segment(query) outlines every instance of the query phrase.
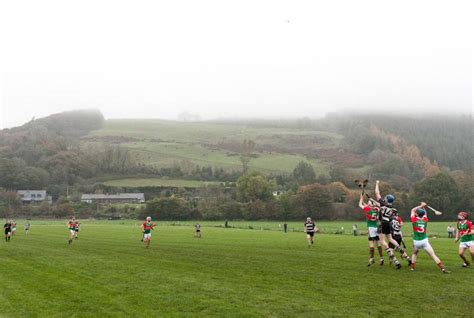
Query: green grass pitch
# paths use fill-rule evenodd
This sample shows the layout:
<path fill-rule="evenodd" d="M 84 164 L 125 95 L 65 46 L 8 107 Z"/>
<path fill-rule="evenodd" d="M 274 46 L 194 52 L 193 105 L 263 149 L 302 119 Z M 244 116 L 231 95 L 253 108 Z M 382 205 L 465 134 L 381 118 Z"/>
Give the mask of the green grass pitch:
<path fill-rule="evenodd" d="M 292 231 L 286 234 L 279 231 L 278 222 L 253 222 L 252 227 L 271 230 L 256 230 L 216 227 L 219 223 L 203 222 L 203 239 L 193 239 L 192 221 L 174 227 L 171 222 L 158 222 L 158 228 L 154 231 L 150 249 L 143 249 L 138 221 L 121 221 L 83 222 L 79 239 L 68 247 L 66 222 L 33 221 L 30 236 L 26 238 L 20 221 L 18 234 L 10 243 L 0 242 L 0 317 L 39 317 L 130 316 L 139 317 L 162 316 L 227 316 L 246 317 L 271 316 L 408 317 L 472 317 L 474 294 L 474 268 L 461 269 L 456 244 L 451 240 L 443 237 L 430 240 L 438 255 L 452 273 L 444 276 L 432 261 L 423 253 L 419 258 L 416 272 L 411 272 L 405 265 L 399 272 L 389 265 L 367 268 L 368 251 L 367 240 L 364 236 L 317 234 L 314 248 L 308 248 L 303 232 L 296 232 L 300 223 L 290 223 Z M 432 229 L 442 231 L 446 225 L 432 223 Z M 320 223 L 321 228 L 339 225 Z"/>

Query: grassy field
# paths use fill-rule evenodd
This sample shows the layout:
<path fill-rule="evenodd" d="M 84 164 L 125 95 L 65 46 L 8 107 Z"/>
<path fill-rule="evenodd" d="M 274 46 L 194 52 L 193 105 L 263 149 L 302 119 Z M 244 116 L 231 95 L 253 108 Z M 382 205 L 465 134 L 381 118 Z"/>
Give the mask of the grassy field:
<path fill-rule="evenodd" d="M 129 178 L 125 179 L 112 180 L 104 182 L 105 185 L 119 187 L 160 187 L 197 188 L 203 186 L 214 185 L 218 185 L 222 183 L 218 182 L 212 182 L 191 180 L 173 179 L 147 178 Z"/>
<path fill-rule="evenodd" d="M 168 166 L 179 165 L 185 162 L 189 162 L 195 165 L 205 166 L 220 167 L 227 169 L 241 170 L 242 166 L 238 155 L 228 153 L 228 151 L 216 149 L 210 149 L 201 145 L 165 142 L 161 143 L 139 142 L 124 143 L 123 146 L 131 149 L 134 157 L 137 161 L 158 166 Z M 251 169 L 261 171 L 266 173 L 277 172 L 290 173 L 300 161 L 305 161 L 312 164 L 317 174 L 327 175 L 329 170 L 329 166 L 321 160 L 309 159 L 301 155 L 292 154 L 266 153 L 259 153 L 257 157 L 251 160 L 249 165 Z"/>
<path fill-rule="evenodd" d="M 298 129 L 272 128 L 255 128 L 244 125 L 240 125 L 228 123 L 224 124 L 204 122 L 184 122 L 154 119 L 150 120 L 141 119 L 137 120 L 131 119 L 114 119 L 112 120 L 107 120 L 104 128 L 91 133 L 90 136 L 118 136 L 133 137 L 141 139 L 157 139 L 170 142 L 176 141 L 180 141 L 203 144 L 216 144 L 223 141 L 241 141 L 244 139 L 250 139 L 259 140 L 261 144 L 281 144 L 285 142 L 292 143 L 295 139 L 301 142 L 308 141 L 322 148 L 331 147 L 336 145 L 344 138 L 340 135 L 328 132 Z"/>
<path fill-rule="evenodd" d="M 107 143 L 119 144 L 123 147 L 130 149 L 133 156 L 136 161 L 159 167 L 163 167 L 195 165 L 217 167 L 229 170 L 240 170 L 242 166 L 237 153 L 228 149 L 224 145 L 235 144 L 238 148 L 244 139 L 251 139 L 266 150 L 255 151 L 256 157 L 249 164 L 250 168 L 266 173 L 290 173 L 301 160 L 311 163 L 318 175 L 328 175 L 329 166 L 327 162 L 313 158 L 306 158 L 303 154 L 319 149 L 335 148 L 341 143 L 342 136 L 328 132 L 277 128 L 254 128 L 243 125 L 208 123 L 188 123 L 160 120 L 107 120 L 104 128 L 90 133 L 84 140 L 84 145 L 99 145 Z"/>
<path fill-rule="evenodd" d="M 217 227 L 223 222 L 203 222 L 203 239 L 193 239 L 192 223 L 162 222 L 153 233 L 151 249 L 144 249 L 141 244 L 137 221 L 83 221 L 79 240 L 68 246 L 65 222 L 32 221 L 31 235 L 27 238 L 21 230 L 11 242 L 0 244 L 0 316 L 78 317 L 91 316 L 266 316 L 297 316 L 372 317 L 377 316 L 410 317 L 472 317 L 473 290 L 473 268 L 461 269 L 454 242 L 444 238 L 430 239 L 440 258 L 453 273 L 444 276 L 426 255 L 420 255 L 416 272 L 411 272 L 405 267 L 398 271 L 388 265 L 367 268 L 367 239 L 362 236 L 323 234 L 317 235 L 315 247 L 307 248 L 303 232 L 281 233 L 277 222 L 246 222 L 240 224 L 272 229 L 268 231 Z M 429 230 L 442 231 L 446 223 L 432 223 Z M 319 228 L 338 227 L 347 223 L 322 223 Z M 290 227 L 302 227 L 299 223 L 290 223 Z"/>

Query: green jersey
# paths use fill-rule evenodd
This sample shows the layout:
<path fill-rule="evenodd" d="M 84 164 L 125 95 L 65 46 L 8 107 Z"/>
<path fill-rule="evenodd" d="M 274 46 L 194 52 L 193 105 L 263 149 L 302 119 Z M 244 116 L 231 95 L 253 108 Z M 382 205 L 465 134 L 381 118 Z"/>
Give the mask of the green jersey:
<path fill-rule="evenodd" d="M 366 218 L 367 223 L 367 227 L 377 228 L 378 226 L 377 220 L 378 214 L 378 209 L 375 207 L 373 207 L 365 206 L 363 210 L 364 210 Z"/>
<path fill-rule="evenodd" d="M 415 216 L 411 218 L 414 233 L 413 236 L 413 240 L 417 240 L 418 241 L 423 240 L 427 238 L 427 232 L 428 218 L 424 215 L 423 218 L 419 218 Z"/>
<path fill-rule="evenodd" d="M 142 226 L 143 228 L 143 233 L 145 234 L 149 234 L 155 225 L 153 222 L 144 222 Z"/>
<path fill-rule="evenodd" d="M 465 235 L 465 233 L 467 233 L 471 232 L 472 228 L 472 222 L 468 221 L 463 222 L 465 223 L 459 222 L 458 221 L 457 227 L 459 234 L 461 237 L 460 241 L 463 242 L 469 242 L 474 241 L 474 235 L 470 234 Z"/>

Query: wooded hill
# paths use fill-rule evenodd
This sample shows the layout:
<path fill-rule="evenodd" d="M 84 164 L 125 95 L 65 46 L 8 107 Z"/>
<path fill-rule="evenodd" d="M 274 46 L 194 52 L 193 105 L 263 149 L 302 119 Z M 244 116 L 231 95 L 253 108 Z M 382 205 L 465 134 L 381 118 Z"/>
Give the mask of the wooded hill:
<path fill-rule="evenodd" d="M 105 120 L 99 111 L 76 111 L 58 114 L 32 121 L 20 127 L 0 130 L 0 186 L 4 191 L 22 189 L 48 189 L 55 200 L 65 194 L 66 186 L 77 192 L 134 190 L 142 183 L 150 188 L 179 188 L 183 184 L 193 184 L 196 188 L 204 181 L 219 186 L 219 182 L 236 182 L 245 169 L 262 173 L 269 180 L 274 180 L 274 188 L 290 193 L 301 191 L 300 187 L 315 184 L 323 186 L 339 181 L 349 191 L 354 190 L 353 179 L 363 177 L 383 180 L 390 191 L 406 196 L 406 202 L 424 198 L 414 194 L 415 190 L 435 199 L 434 193 L 457 192 L 458 197 L 445 198 L 443 205 L 448 202 L 466 210 L 472 209 L 474 154 L 472 116 L 433 116 L 415 117 L 380 114 L 331 114 L 322 119 L 314 120 L 306 118 L 295 120 L 218 120 L 203 122 L 182 122 L 159 120 Z M 430 189 L 423 188 L 423 182 L 438 180 Z M 236 191 L 233 198 L 239 202 Z M 192 179 L 193 183 L 183 181 Z"/>

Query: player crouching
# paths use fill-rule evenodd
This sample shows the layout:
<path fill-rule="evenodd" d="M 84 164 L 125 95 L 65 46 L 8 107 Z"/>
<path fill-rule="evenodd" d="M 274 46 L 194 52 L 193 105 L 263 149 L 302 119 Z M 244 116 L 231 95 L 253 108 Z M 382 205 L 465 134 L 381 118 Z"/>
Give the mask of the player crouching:
<path fill-rule="evenodd" d="M 147 217 L 145 222 L 141 225 L 141 227 L 143 234 L 143 239 L 145 247 L 146 248 L 148 248 L 150 244 L 151 238 L 151 230 L 153 230 L 155 226 L 155 224 L 151 221 L 151 217 Z"/>
<path fill-rule="evenodd" d="M 468 250 L 470 251 L 472 261 L 474 262 L 474 231 L 472 223 L 468 219 L 468 214 L 465 212 L 459 212 L 458 217 L 457 230 L 455 242 L 458 242 L 460 239 L 459 251 L 459 255 L 464 262 L 462 267 L 468 267 L 470 264 L 464 255 L 465 251 Z"/>
<path fill-rule="evenodd" d="M 414 234 L 413 237 L 413 252 L 412 259 L 411 270 L 415 270 L 416 264 L 417 255 L 420 250 L 424 249 L 431 258 L 432 258 L 443 273 L 450 273 L 445 268 L 440 259 L 436 255 L 433 249 L 428 240 L 427 233 L 428 217 L 425 208 L 428 205 L 422 201 L 419 206 L 415 207 L 411 210 L 411 220 L 413 227 Z"/>

